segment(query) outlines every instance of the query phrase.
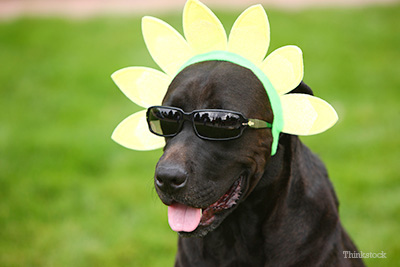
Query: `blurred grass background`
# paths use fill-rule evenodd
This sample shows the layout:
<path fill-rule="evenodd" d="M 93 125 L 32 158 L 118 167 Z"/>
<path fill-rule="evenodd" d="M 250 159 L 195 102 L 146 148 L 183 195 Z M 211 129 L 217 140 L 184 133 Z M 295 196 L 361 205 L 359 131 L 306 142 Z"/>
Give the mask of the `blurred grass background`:
<path fill-rule="evenodd" d="M 172 266 L 176 249 L 176 235 L 169 229 L 165 208 L 158 199 L 153 187 L 152 179 L 154 167 L 162 151 L 144 152 L 129 151 L 112 142 L 110 136 L 115 126 L 128 115 L 138 110 L 117 88 L 110 79 L 110 74 L 121 68 L 133 65 L 156 66 L 148 54 L 141 36 L 139 17 L 102 17 L 75 21 L 56 18 L 24 18 L 0 23 L 0 266 Z M 335 127 L 323 134 L 302 139 L 325 161 L 340 201 L 341 221 L 362 252 L 387 252 L 387 259 L 364 259 L 369 266 L 397 266 L 400 261 L 400 243 L 397 238 L 400 231 L 400 119 L 400 29 L 399 25 L 400 5 L 386 7 L 374 7 L 351 9 L 317 9 L 294 12 L 267 10 L 272 27 L 271 50 L 287 44 L 298 44 L 304 52 L 305 70 L 304 81 L 312 87 L 315 94 L 332 103 L 339 113 L 340 121 Z M 220 12 L 216 12 L 228 30 L 240 12 Z M 177 12 L 158 16 L 181 30 L 181 13 Z"/>

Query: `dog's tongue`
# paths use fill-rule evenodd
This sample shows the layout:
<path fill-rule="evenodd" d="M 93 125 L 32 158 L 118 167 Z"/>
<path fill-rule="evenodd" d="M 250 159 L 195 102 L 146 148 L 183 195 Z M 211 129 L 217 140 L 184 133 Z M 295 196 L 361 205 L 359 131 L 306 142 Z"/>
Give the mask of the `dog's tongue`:
<path fill-rule="evenodd" d="M 168 207 L 168 221 L 170 226 L 173 231 L 180 232 L 191 232 L 195 230 L 199 224 L 201 219 L 202 213 L 201 209 L 194 208 L 178 203 L 174 203 Z"/>

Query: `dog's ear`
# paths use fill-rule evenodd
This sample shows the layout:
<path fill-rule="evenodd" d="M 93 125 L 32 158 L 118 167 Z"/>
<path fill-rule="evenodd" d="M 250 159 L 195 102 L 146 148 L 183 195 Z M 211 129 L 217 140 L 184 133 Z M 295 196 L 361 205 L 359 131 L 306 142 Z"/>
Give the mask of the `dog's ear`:
<path fill-rule="evenodd" d="M 306 94 L 313 95 L 313 92 L 311 88 L 302 81 L 301 82 L 296 88 L 289 92 L 289 94 L 292 93 L 301 93 Z"/>

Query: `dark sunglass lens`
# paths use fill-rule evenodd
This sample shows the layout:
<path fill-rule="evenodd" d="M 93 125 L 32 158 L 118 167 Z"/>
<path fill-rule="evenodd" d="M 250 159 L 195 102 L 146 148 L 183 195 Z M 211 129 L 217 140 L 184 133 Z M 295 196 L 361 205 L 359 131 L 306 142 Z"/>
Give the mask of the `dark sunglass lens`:
<path fill-rule="evenodd" d="M 199 112 L 195 113 L 193 118 L 196 129 L 199 135 L 208 138 L 223 139 L 232 138 L 240 136 L 241 130 L 241 117 L 237 114 L 226 112 L 211 111 L 209 112 Z"/>
<path fill-rule="evenodd" d="M 150 128 L 153 132 L 159 135 L 165 136 L 169 136 L 174 135 L 179 131 L 180 126 L 180 122 L 182 118 L 182 113 L 178 110 L 167 108 L 151 108 L 148 113 L 148 120 Z"/>

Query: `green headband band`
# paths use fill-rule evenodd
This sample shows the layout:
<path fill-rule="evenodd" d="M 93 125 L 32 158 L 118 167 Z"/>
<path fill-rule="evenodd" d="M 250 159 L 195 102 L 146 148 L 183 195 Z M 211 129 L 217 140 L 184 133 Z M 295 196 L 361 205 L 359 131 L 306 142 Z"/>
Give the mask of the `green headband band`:
<path fill-rule="evenodd" d="M 269 98 L 274 116 L 272 124 L 272 134 L 273 140 L 271 150 L 271 155 L 274 155 L 276 153 L 279 140 L 279 135 L 283 128 L 283 123 L 282 108 L 279 96 L 274 88 L 268 78 L 263 71 L 258 68 L 255 64 L 243 57 L 237 54 L 231 52 L 225 51 L 213 51 L 206 53 L 197 55 L 188 60 L 180 69 L 178 73 L 188 66 L 201 62 L 208 61 L 226 61 L 243 67 L 248 69 L 253 72 L 263 85 Z"/>

